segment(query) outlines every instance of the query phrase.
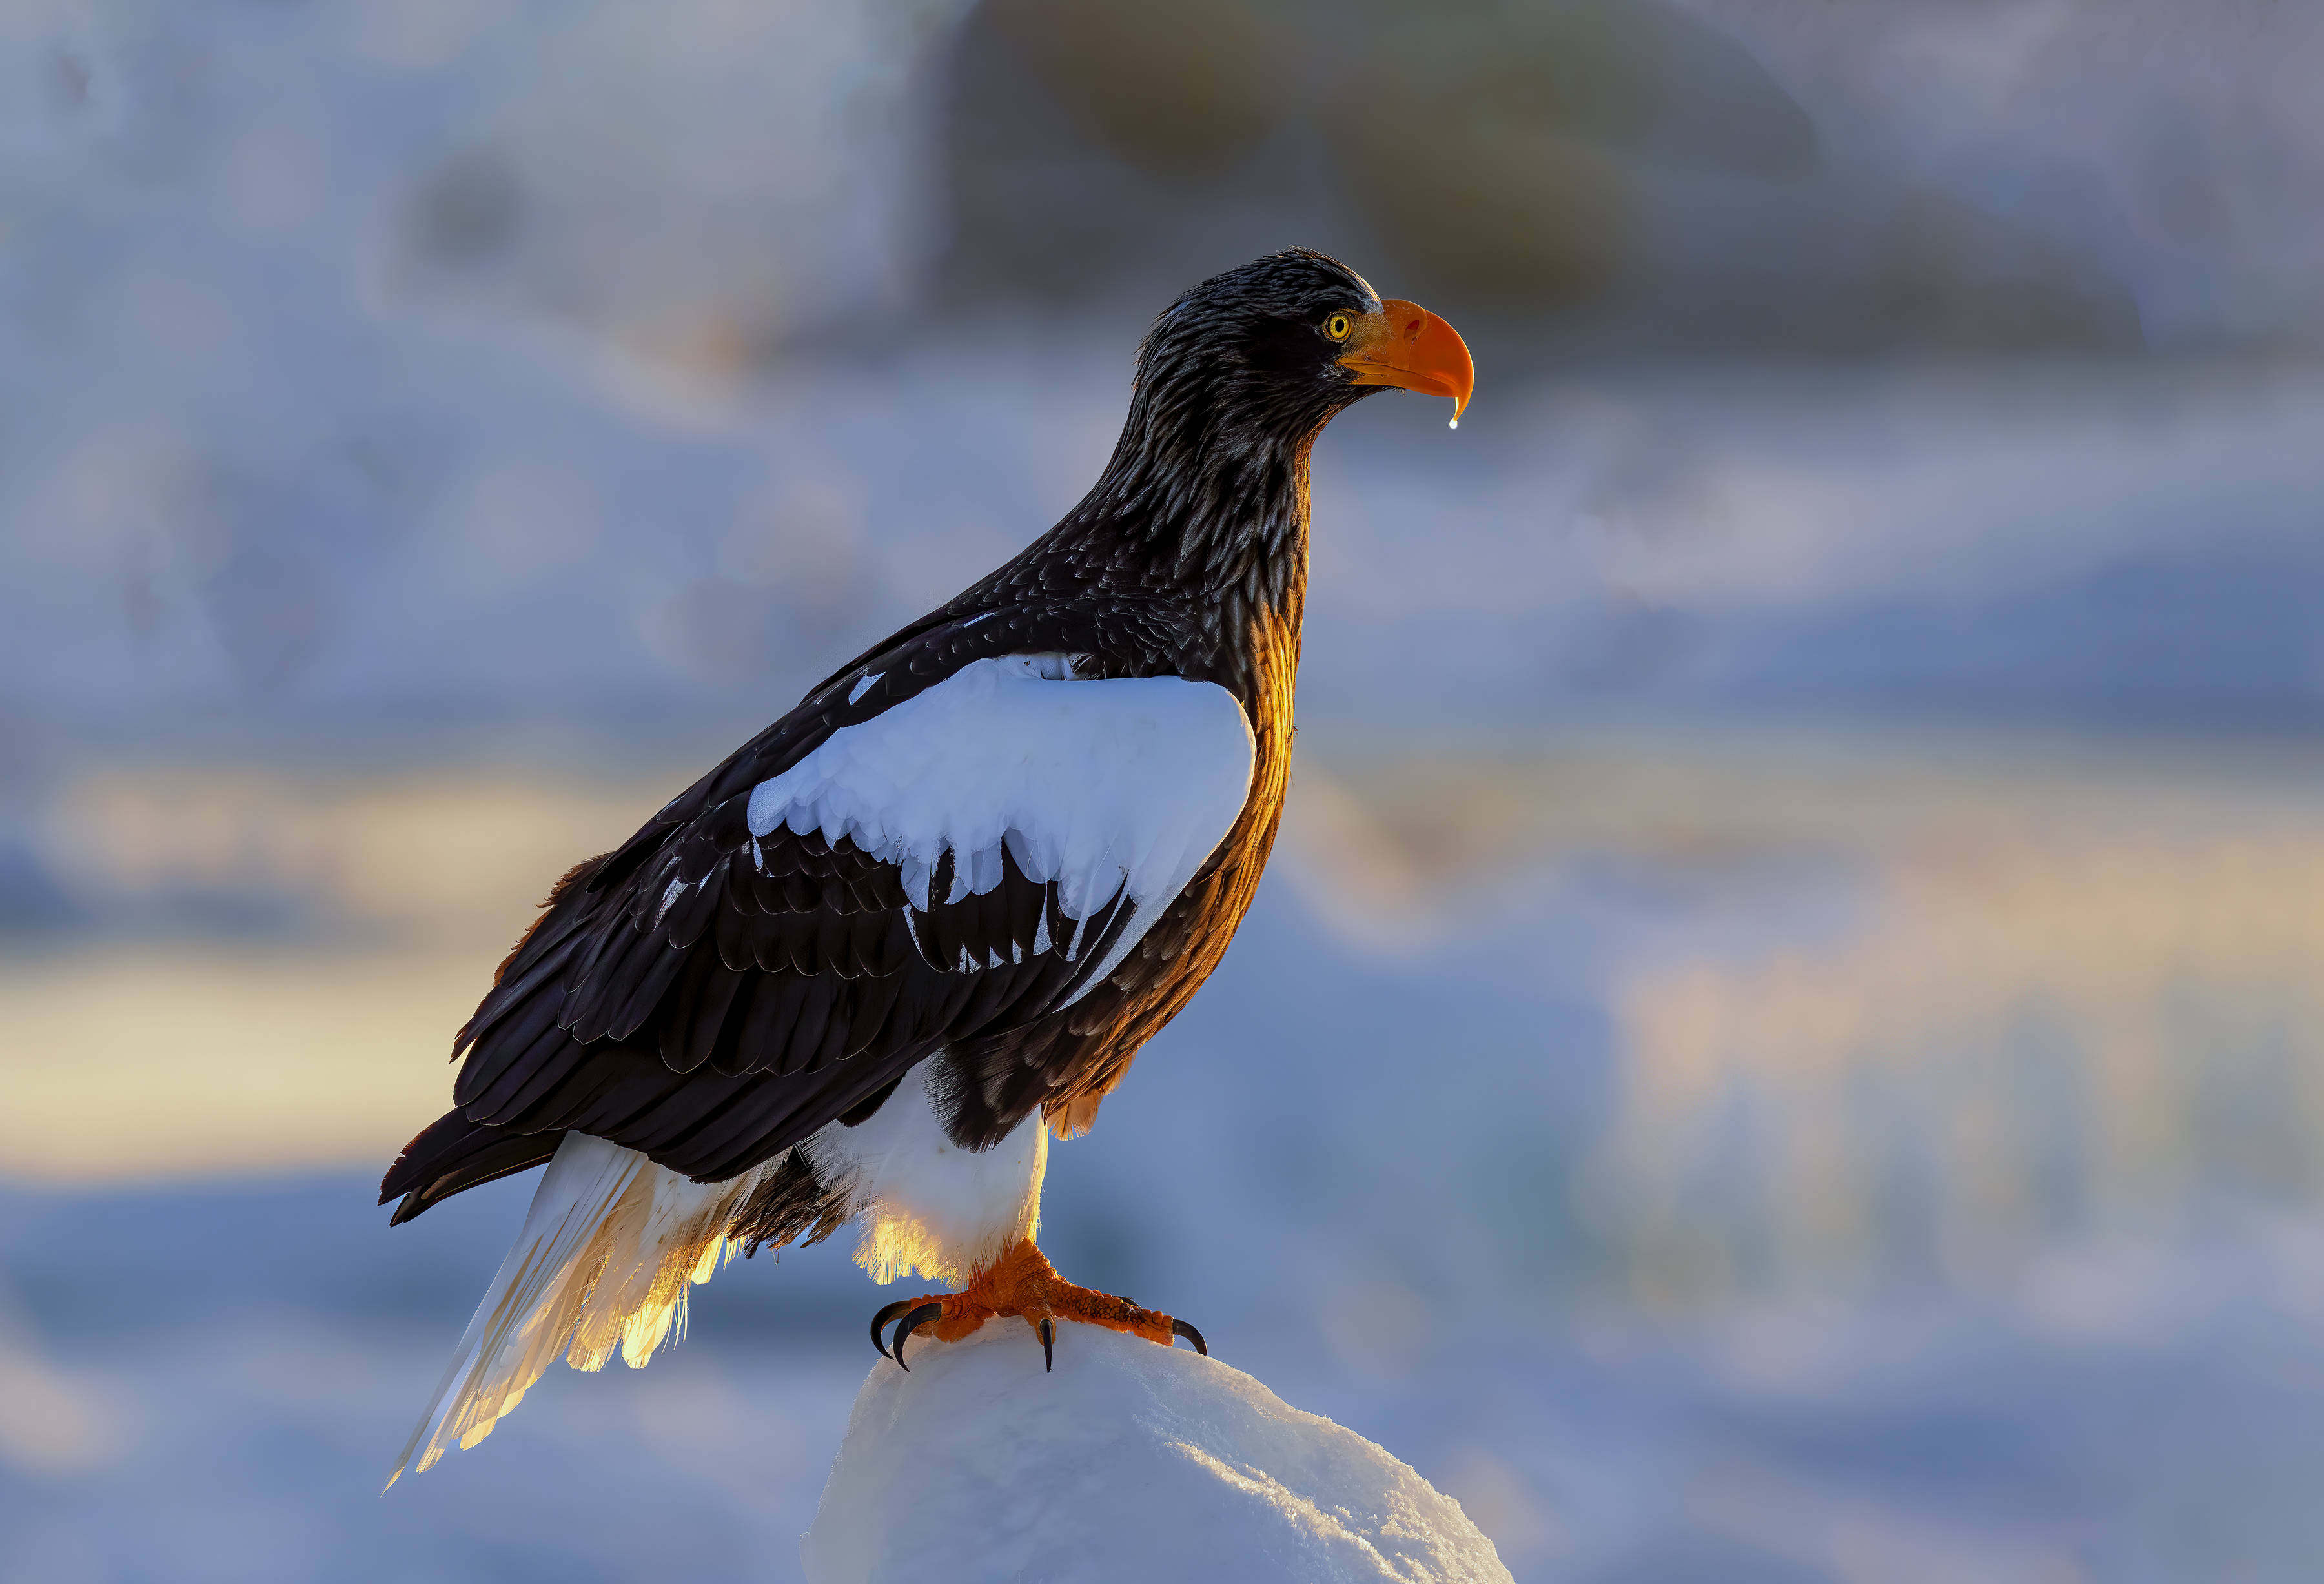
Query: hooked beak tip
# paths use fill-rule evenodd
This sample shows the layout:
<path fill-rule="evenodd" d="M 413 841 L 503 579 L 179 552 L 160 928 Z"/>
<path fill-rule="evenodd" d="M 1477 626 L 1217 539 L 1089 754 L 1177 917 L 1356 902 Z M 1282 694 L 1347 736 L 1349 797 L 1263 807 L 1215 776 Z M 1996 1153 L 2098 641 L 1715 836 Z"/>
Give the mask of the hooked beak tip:
<path fill-rule="evenodd" d="M 1360 385 L 1389 386 L 1451 399 L 1455 402 L 1454 427 L 1464 413 L 1474 389 L 1473 362 L 1464 341 L 1443 318 L 1405 299 L 1384 299 L 1379 313 L 1364 316 L 1349 353 L 1340 360 Z"/>

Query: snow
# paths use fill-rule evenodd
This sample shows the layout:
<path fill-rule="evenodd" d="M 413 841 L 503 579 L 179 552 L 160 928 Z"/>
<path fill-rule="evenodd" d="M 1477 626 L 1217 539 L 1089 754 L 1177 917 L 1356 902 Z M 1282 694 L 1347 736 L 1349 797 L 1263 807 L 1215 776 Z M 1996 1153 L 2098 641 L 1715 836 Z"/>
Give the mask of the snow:
<path fill-rule="evenodd" d="M 1247 799 L 1255 751 L 1250 727 L 1234 696 L 1214 684 L 1167 677 L 1062 682 L 1043 674 L 1048 656 L 1013 656 L 979 661 L 865 723 L 843 728 L 789 769 L 753 788 L 748 828 L 761 836 L 784 824 L 800 834 L 819 828 L 829 842 L 851 837 L 858 847 L 902 868 L 905 888 L 921 909 L 928 907 L 930 876 L 946 850 L 958 855 L 949 902 L 990 890 L 1001 880 L 1003 843 L 1028 878 L 1059 881 L 1059 903 L 1067 916 L 1085 920 L 1125 889 L 1137 912 L 1083 983 L 1094 985 L 1138 942 L 1159 913 L 1142 905 L 1174 898 L 1231 828 Z"/>
<path fill-rule="evenodd" d="M 1030 1330 L 1013 1321 L 991 1323 L 961 1343 L 919 1345 L 908 1373 L 882 1359 L 867 1377 L 802 1555 L 809 1584 L 875 1584 L 942 1577 L 973 1579 L 1250 1580 L 1394 1580 L 1413 1584 L 1509 1579 L 1491 1543 L 1453 1502 L 1379 1447 L 1326 1419 L 1289 1407 L 1257 1379 L 1217 1360 L 1085 1325 L 1064 1327 L 1047 1374 Z"/>

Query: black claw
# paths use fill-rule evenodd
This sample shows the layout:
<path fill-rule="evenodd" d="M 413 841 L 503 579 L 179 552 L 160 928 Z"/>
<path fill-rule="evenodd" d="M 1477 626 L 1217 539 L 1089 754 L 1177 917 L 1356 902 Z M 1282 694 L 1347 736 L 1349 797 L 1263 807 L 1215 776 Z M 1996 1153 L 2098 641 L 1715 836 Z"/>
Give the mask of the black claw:
<path fill-rule="evenodd" d="M 1172 1324 L 1174 1337 L 1183 1337 L 1191 1341 L 1198 1354 L 1207 1357 L 1207 1348 L 1204 1338 L 1197 1329 L 1185 1320 L 1173 1318 Z"/>
<path fill-rule="evenodd" d="M 1053 1369 L 1053 1350 L 1055 1337 L 1055 1326 L 1053 1321 L 1046 1317 L 1037 1323 L 1037 1331 L 1044 1349 L 1046 1373 Z"/>
<path fill-rule="evenodd" d="M 882 1356 L 890 1356 L 888 1345 L 883 1339 L 882 1332 L 887 1324 L 899 1314 L 911 1308 L 916 1301 L 910 1298 L 889 1303 L 879 1310 L 871 1322 L 871 1336 L 876 1348 Z"/>
<path fill-rule="evenodd" d="M 908 1370 L 904 1359 L 904 1343 L 908 1335 L 921 1324 L 942 1314 L 941 1302 L 927 1302 L 909 1310 L 899 1322 L 891 1345 L 891 1356 L 899 1367 Z"/>

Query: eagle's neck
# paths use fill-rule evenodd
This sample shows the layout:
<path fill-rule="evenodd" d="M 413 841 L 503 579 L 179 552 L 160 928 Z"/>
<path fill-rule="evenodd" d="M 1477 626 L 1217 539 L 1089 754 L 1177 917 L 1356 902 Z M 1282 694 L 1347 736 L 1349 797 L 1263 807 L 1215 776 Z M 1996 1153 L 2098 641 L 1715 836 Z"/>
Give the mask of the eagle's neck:
<path fill-rule="evenodd" d="M 1058 529 L 1074 557 L 1101 585 L 1123 594 L 1165 594 L 1296 629 L 1306 576 L 1312 428 L 1286 434 L 1262 426 L 1235 424 L 1201 409 L 1172 415 L 1140 401 L 1099 482 Z"/>

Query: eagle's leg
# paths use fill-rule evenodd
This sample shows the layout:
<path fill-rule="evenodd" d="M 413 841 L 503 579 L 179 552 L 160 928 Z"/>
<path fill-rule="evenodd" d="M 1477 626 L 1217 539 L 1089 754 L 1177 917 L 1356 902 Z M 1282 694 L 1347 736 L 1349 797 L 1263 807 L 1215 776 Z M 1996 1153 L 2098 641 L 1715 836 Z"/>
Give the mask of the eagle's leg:
<path fill-rule="evenodd" d="M 890 1303 L 874 1317 L 872 1332 L 876 1345 L 903 1365 L 905 1339 L 924 1326 L 940 1340 L 955 1340 L 973 1333 L 989 1318 L 1014 1316 L 1024 1318 L 1042 1341 L 1046 1359 L 1051 1355 L 1056 1322 L 1071 1320 L 1123 1331 L 1167 1347 L 1181 1334 L 1206 1355 L 1204 1341 L 1194 1327 L 1169 1315 L 1140 1308 L 1124 1299 L 1065 1281 L 1029 1239 L 1013 1243 L 990 1266 L 979 1270 L 962 1292 Z M 882 1345 L 881 1332 L 889 1320 L 899 1316 L 893 1343 Z"/>

